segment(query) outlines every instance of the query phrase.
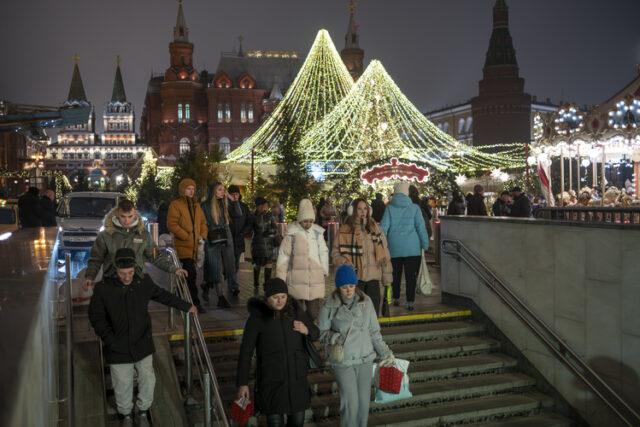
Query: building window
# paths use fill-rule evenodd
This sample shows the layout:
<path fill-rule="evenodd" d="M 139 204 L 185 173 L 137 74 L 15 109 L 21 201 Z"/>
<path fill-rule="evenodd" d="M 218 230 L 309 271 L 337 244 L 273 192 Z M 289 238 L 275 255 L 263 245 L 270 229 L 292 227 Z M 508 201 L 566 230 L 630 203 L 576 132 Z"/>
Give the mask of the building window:
<path fill-rule="evenodd" d="M 223 111 L 222 104 L 218 104 L 218 108 L 217 113 L 218 122 L 222 122 L 223 120 Z"/>
<path fill-rule="evenodd" d="M 249 104 L 248 114 L 248 118 L 249 122 L 253 122 L 254 120 L 254 111 L 253 104 Z"/>
<path fill-rule="evenodd" d="M 189 138 L 181 138 L 180 141 L 180 155 L 182 156 L 183 154 L 188 153 L 191 149 L 191 145 L 189 142 Z"/>
<path fill-rule="evenodd" d="M 222 152 L 226 155 L 230 153 L 230 142 L 229 138 L 224 137 L 220 139 L 219 143 L 219 147 Z"/>
<path fill-rule="evenodd" d="M 241 103 L 241 111 L 240 118 L 242 123 L 245 123 L 247 118 L 246 115 L 246 110 L 244 102 L 242 105 Z"/>
<path fill-rule="evenodd" d="M 132 154 L 130 153 L 126 153 L 126 157 L 128 160 L 132 159 Z"/>
<path fill-rule="evenodd" d="M 99 160 L 101 157 L 101 153 L 97 151 L 95 152 L 94 153 L 94 159 Z"/>
<path fill-rule="evenodd" d="M 178 104 L 177 110 L 178 120 L 178 121 L 182 121 L 183 114 L 182 111 L 182 104 Z"/>
<path fill-rule="evenodd" d="M 228 123 L 229 122 L 231 121 L 231 117 L 230 104 L 228 103 L 226 104 L 225 105 L 225 119 Z"/>
<path fill-rule="evenodd" d="M 190 119 L 190 104 L 186 104 L 185 107 L 185 117 L 186 121 L 189 121 Z"/>
<path fill-rule="evenodd" d="M 448 134 L 449 132 L 449 123 L 447 122 L 445 122 L 443 127 L 443 131 Z"/>

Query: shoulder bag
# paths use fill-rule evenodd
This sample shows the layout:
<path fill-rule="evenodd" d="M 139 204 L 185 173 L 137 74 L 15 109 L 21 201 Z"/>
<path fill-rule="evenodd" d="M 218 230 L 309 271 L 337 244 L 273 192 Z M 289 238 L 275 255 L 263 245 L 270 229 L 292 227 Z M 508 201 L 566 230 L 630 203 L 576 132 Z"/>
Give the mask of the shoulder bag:
<path fill-rule="evenodd" d="M 328 357 L 327 359 L 329 363 L 341 363 L 344 359 L 344 345 L 347 342 L 355 319 L 352 319 L 351 324 L 346 337 L 343 344 L 334 344 L 328 346 Z"/>

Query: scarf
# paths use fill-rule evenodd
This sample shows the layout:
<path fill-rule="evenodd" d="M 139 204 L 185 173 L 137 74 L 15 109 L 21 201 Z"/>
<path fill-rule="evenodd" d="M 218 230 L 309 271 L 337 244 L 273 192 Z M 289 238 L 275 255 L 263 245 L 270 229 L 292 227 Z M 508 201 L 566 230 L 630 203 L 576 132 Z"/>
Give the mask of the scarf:
<path fill-rule="evenodd" d="M 338 243 L 340 254 L 348 260 L 354 268 L 357 273 L 362 267 L 363 259 L 364 255 L 363 236 L 366 232 L 366 237 L 371 238 L 375 252 L 375 259 L 378 266 L 381 266 L 385 261 L 385 249 L 382 236 L 382 231 L 376 226 L 375 232 L 368 232 L 360 226 L 353 228 L 345 223 L 340 229 L 338 239 Z"/>

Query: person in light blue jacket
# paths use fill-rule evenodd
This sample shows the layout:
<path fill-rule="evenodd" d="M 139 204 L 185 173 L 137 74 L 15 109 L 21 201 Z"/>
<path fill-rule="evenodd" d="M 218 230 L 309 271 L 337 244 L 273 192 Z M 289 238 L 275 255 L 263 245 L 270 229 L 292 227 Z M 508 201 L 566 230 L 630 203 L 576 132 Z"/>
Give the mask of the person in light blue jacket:
<path fill-rule="evenodd" d="M 377 355 L 380 360 L 380 366 L 394 365 L 396 359 L 382 337 L 376 311 L 370 298 L 357 288 L 358 277 L 350 264 L 344 264 L 336 270 L 335 279 L 336 290 L 328 297 L 318 316 L 319 341 L 329 345 L 342 344 L 344 349 L 344 358 L 340 361 L 330 362 L 339 389 L 340 399 L 340 427 L 366 427 L 369 413 L 373 369 L 372 364 Z"/>
<path fill-rule="evenodd" d="M 429 244 L 429 238 L 419 206 L 413 203 L 409 196 L 409 185 L 406 181 L 394 184 L 394 192 L 392 200 L 385 210 L 381 223 L 382 231 L 386 234 L 390 252 L 393 271 L 392 289 L 393 293 L 393 305 L 399 306 L 401 278 L 404 269 L 406 285 L 406 308 L 412 311 L 415 298 L 416 281 L 421 259 L 421 249 L 428 250 Z"/>

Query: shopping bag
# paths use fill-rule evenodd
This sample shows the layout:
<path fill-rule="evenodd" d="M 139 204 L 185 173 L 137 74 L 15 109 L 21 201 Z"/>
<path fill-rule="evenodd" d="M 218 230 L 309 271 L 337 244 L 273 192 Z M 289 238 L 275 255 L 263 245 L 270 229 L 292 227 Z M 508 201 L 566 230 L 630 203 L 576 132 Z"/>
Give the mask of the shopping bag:
<path fill-rule="evenodd" d="M 205 258 L 205 250 L 204 243 L 205 243 L 203 239 L 199 239 L 196 256 L 196 266 L 199 270 L 203 267 Z"/>
<path fill-rule="evenodd" d="M 427 266 L 426 260 L 426 256 L 425 251 L 422 251 L 422 255 L 420 268 L 417 279 L 417 293 L 421 295 L 430 295 L 432 291 L 432 284 Z"/>
<path fill-rule="evenodd" d="M 382 391 L 394 394 L 398 394 L 401 388 L 403 377 L 403 372 L 396 368 L 392 366 L 385 366 L 379 368 L 379 389 Z"/>
<path fill-rule="evenodd" d="M 395 366 L 396 369 L 402 372 L 402 382 L 398 393 L 391 393 L 380 390 L 380 370 L 385 367 L 380 367 L 376 364 L 373 365 L 374 382 L 375 390 L 375 403 L 386 403 L 411 398 L 412 394 L 409 389 L 409 378 L 407 374 L 409 365 L 409 361 L 402 359 L 396 359 Z"/>
<path fill-rule="evenodd" d="M 237 398 L 233 403 L 231 410 L 231 418 L 239 424 L 244 425 L 248 421 L 251 416 L 253 409 L 254 404 L 251 399 L 243 398 Z"/>

